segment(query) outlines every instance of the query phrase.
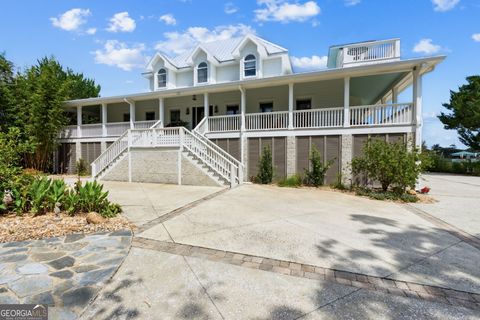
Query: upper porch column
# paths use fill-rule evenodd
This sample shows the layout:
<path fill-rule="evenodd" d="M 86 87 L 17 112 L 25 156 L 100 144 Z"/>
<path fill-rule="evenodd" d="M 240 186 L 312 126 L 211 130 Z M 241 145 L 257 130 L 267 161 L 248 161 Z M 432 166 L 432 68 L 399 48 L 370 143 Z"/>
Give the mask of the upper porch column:
<path fill-rule="evenodd" d="M 241 131 L 245 131 L 246 128 L 245 123 L 246 104 L 246 96 L 245 89 L 241 87 L 239 87 L 239 89 L 241 93 L 241 110 L 240 125 L 240 129 Z"/>
<path fill-rule="evenodd" d="M 415 67 L 413 71 L 413 90 L 414 118 L 413 118 L 415 126 L 415 146 L 421 151 L 422 139 L 422 101 L 422 76 L 420 75 L 420 71 L 418 67 Z"/>
<path fill-rule="evenodd" d="M 159 119 L 161 122 L 161 127 L 164 127 L 164 98 L 162 97 L 160 98 L 159 99 Z"/>
<path fill-rule="evenodd" d="M 350 127 L 350 114 L 349 110 L 350 104 L 350 77 L 346 77 L 345 79 L 344 77 L 344 121 L 343 126 L 346 127 Z"/>
<path fill-rule="evenodd" d="M 80 105 L 78 106 L 77 107 L 77 137 L 81 137 L 82 136 L 81 132 L 82 120 L 82 106 Z"/>
<path fill-rule="evenodd" d="M 107 105 L 106 103 L 102 103 L 101 107 L 102 117 L 102 136 L 105 137 L 107 136 Z"/>
<path fill-rule="evenodd" d="M 288 102 L 288 112 L 289 110 L 288 117 L 288 129 L 293 129 L 293 111 L 294 97 L 293 93 L 294 85 L 293 83 L 289 83 L 288 86 L 289 99 Z"/>
<path fill-rule="evenodd" d="M 135 117 L 135 103 L 134 101 L 130 101 L 126 99 L 123 100 L 129 104 L 129 108 L 130 124 L 130 128 L 133 129 L 134 129 Z"/>
<path fill-rule="evenodd" d="M 204 117 L 207 118 L 209 117 L 209 95 L 208 93 L 204 93 Z"/>

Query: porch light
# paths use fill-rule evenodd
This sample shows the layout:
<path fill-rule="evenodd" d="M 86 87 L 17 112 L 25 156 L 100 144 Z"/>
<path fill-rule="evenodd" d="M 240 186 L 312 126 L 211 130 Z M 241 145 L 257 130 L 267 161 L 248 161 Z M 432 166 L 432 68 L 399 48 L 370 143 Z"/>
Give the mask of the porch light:
<path fill-rule="evenodd" d="M 192 98 L 193 101 L 196 101 L 197 100 L 196 95 L 193 95 Z"/>
<path fill-rule="evenodd" d="M 188 106 L 186 109 L 186 115 L 189 115 L 190 114 L 190 110 Z"/>

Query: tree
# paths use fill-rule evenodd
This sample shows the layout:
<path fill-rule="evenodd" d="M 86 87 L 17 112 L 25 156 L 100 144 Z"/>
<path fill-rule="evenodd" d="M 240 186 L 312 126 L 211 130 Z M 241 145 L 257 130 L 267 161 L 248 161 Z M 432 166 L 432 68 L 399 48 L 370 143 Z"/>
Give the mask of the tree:
<path fill-rule="evenodd" d="M 257 182 L 264 184 L 268 184 L 272 182 L 273 178 L 273 168 L 272 155 L 270 147 L 268 145 L 263 148 L 263 151 L 259 161 L 259 168 L 258 173 L 256 179 Z"/>
<path fill-rule="evenodd" d="M 15 85 L 14 74 L 14 67 L 11 61 L 7 60 L 4 53 L 0 53 L 0 132 L 6 132 L 8 125 L 12 120 L 12 115 L 13 95 L 12 93 L 14 83 Z"/>
<path fill-rule="evenodd" d="M 9 90 L 10 96 L 11 103 L 7 112 L 9 116 L 6 120 L 5 127 L 15 127 L 19 128 L 24 140 L 35 146 L 32 152 L 23 154 L 23 165 L 29 167 L 44 171 L 49 170 L 51 163 L 51 156 L 57 147 L 56 142 L 59 132 L 67 123 L 67 119 L 63 107 L 64 100 L 96 97 L 100 94 L 100 86 L 95 84 L 94 80 L 86 78 L 80 73 L 75 73 L 70 69 L 64 69 L 54 57 L 46 57 L 37 61 L 36 65 L 28 68 L 23 72 L 15 75 Z M 7 67 L 3 68 L 8 71 Z"/>
<path fill-rule="evenodd" d="M 480 150 L 480 76 L 471 76 L 466 78 L 468 83 L 468 84 L 461 86 L 457 92 L 451 91 L 450 94 L 450 102 L 442 105 L 452 113 L 449 114 L 442 113 L 438 117 L 444 125 L 445 129 L 454 129 L 458 132 L 460 141 L 471 148 L 476 150 Z"/>

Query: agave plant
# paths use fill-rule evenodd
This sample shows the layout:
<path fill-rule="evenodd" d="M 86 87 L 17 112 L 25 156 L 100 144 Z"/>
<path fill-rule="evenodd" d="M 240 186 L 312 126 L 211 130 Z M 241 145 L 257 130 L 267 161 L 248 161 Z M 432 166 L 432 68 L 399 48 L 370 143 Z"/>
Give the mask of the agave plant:
<path fill-rule="evenodd" d="M 103 185 L 99 184 L 95 181 L 93 182 L 86 182 L 84 186 L 79 186 L 78 191 L 80 206 L 82 211 L 88 212 L 95 211 L 99 212 L 103 207 L 108 195 L 108 191 L 103 191 Z"/>
<path fill-rule="evenodd" d="M 75 190 L 68 190 L 64 198 L 63 206 L 65 210 L 69 215 L 73 215 L 79 211 L 80 211 L 79 203 L 80 198 L 78 194 Z"/>

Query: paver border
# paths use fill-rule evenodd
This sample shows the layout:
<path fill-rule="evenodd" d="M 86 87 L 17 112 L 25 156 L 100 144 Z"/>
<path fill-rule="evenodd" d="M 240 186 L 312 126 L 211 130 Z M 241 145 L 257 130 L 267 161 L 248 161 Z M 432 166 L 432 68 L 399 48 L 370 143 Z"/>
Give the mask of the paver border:
<path fill-rule="evenodd" d="M 240 253 L 178 243 L 167 242 L 139 237 L 133 237 L 132 247 L 154 250 L 182 256 L 195 257 L 213 261 L 297 277 L 328 281 L 361 289 L 365 289 L 405 297 L 413 298 L 459 306 L 475 310 L 480 310 L 480 294 L 441 287 L 397 280 L 386 277 L 381 277 L 339 270 L 312 265 Z"/>

